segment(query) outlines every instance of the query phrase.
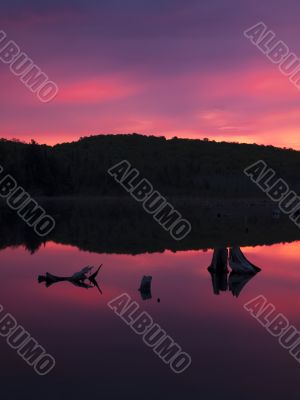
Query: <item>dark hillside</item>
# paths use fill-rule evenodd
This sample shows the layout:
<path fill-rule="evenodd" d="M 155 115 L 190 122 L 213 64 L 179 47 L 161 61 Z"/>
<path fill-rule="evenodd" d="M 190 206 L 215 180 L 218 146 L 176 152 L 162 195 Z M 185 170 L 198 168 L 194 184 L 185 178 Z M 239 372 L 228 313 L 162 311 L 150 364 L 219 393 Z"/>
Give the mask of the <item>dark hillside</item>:
<path fill-rule="evenodd" d="M 293 190 L 300 192 L 300 184 L 298 178 L 300 167 L 300 152 L 276 148 L 271 146 L 263 146 L 199 140 L 177 139 L 167 140 L 163 137 L 150 137 L 133 134 L 131 135 L 102 135 L 83 138 L 77 142 L 61 144 L 53 147 L 34 143 L 28 144 L 1 139 L 0 144 L 0 164 L 5 168 L 5 172 L 12 174 L 19 183 L 33 195 L 55 196 L 68 195 L 82 196 L 87 195 L 105 196 L 126 195 L 125 191 L 107 174 L 107 169 L 124 159 L 128 160 L 132 166 L 140 171 L 142 176 L 148 179 L 158 191 L 166 195 L 183 196 L 194 196 L 206 198 L 257 197 L 265 196 L 243 175 L 243 169 L 257 160 L 262 159 L 287 181 Z"/>

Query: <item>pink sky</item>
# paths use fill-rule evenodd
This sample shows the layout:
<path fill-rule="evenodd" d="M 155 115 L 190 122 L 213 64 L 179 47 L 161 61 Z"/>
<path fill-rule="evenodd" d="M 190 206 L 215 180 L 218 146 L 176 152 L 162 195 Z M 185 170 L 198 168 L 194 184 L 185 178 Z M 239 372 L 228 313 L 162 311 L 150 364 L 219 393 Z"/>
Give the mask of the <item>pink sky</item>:
<path fill-rule="evenodd" d="M 289 11 L 281 17 L 283 2 L 279 1 L 272 9 L 255 2 L 242 6 L 235 0 L 228 1 L 226 13 L 223 0 L 214 1 L 215 6 L 191 0 L 184 5 L 176 0 L 169 6 L 163 0 L 141 5 L 133 0 L 129 0 L 126 6 L 114 7 L 115 0 L 110 3 L 92 1 L 87 5 L 78 0 L 72 11 L 62 2 L 54 1 L 52 6 L 39 7 L 37 1 L 31 0 L 27 6 L 17 10 L 12 6 L 6 5 L 0 18 L 1 26 L 8 38 L 14 40 L 58 86 L 59 94 L 51 103 L 42 103 L 10 71 L 8 66 L 0 62 L 0 80 L 1 84 L 0 103 L 0 136 L 28 141 L 32 138 L 41 143 L 52 144 L 76 140 L 81 136 L 101 134 L 133 133 L 161 135 L 169 138 L 173 136 L 265 144 L 300 149 L 299 129 L 300 125 L 300 93 L 278 69 L 243 36 L 243 31 L 263 18 L 265 23 L 300 56 L 300 45 L 296 39 L 299 33 L 298 22 L 294 16 L 300 7 L 291 4 Z M 231 14 L 233 9 L 239 14 L 238 20 Z"/>

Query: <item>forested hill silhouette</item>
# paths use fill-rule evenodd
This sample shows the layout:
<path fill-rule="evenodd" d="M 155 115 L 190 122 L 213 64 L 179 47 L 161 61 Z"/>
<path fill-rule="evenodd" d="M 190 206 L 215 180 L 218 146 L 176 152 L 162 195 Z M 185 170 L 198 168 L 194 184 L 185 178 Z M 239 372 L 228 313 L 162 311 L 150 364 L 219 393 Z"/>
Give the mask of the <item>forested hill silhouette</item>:
<path fill-rule="evenodd" d="M 262 159 L 290 184 L 293 190 L 299 189 L 300 152 L 289 149 L 280 149 L 275 147 L 210 141 L 206 139 L 202 140 L 181 139 L 175 138 L 167 140 L 163 137 L 146 136 L 135 134 L 130 135 L 103 135 L 81 138 L 78 142 L 66 143 L 53 146 L 40 145 L 33 141 L 29 144 L 0 139 L 0 164 L 28 191 L 33 195 L 48 196 L 123 196 L 127 194 L 107 172 L 110 167 L 124 159 L 128 160 L 132 166 L 140 171 L 142 177 L 147 178 L 155 188 L 165 195 L 207 197 L 265 197 L 243 173 L 244 168 L 258 160 Z"/>

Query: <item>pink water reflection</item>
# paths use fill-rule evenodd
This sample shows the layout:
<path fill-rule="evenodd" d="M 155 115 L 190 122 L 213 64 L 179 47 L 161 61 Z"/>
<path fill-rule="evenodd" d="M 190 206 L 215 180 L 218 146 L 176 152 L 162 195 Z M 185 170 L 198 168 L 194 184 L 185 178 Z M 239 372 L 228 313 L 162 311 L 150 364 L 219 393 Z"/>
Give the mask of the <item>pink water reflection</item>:
<path fill-rule="evenodd" d="M 292 399 L 295 393 L 299 393 L 298 365 L 278 344 L 243 308 L 243 304 L 261 293 L 300 330 L 299 306 L 300 302 L 300 264 L 297 256 L 300 252 L 300 242 L 243 248 L 244 255 L 262 270 L 246 285 L 237 299 L 229 292 L 223 292 L 218 296 L 213 294 L 210 275 L 207 270 L 212 258 L 212 250 L 202 251 L 169 252 L 136 255 L 100 254 L 81 251 L 74 247 L 49 242 L 32 256 L 23 247 L 6 249 L 0 252 L 1 262 L 0 303 L 58 358 L 58 367 L 49 379 L 53 383 L 64 381 L 70 386 L 74 377 L 89 376 L 102 382 L 104 392 L 111 390 L 111 378 L 131 380 L 130 376 L 139 376 L 139 383 L 147 385 L 149 375 L 159 386 L 159 390 L 171 391 L 173 398 L 182 398 L 188 386 L 195 399 L 201 395 L 212 400 L 221 398 L 223 389 L 231 393 L 231 399 L 254 398 L 258 392 L 267 399 L 280 397 L 268 397 L 268 391 L 272 384 L 277 395 Z M 151 352 L 107 306 L 106 302 L 126 291 L 145 310 L 192 356 L 193 362 L 188 372 L 178 380 Z M 49 272 L 58 275 L 70 275 L 87 265 L 99 265 L 103 265 L 97 280 L 103 292 L 102 297 L 96 289 L 84 289 L 76 287 L 67 282 L 58 283 L 48 288 L 37 282 L 37 276 Z M 9 365 L 17 375 L 28 374 L 27 370 L 2 343 L 0 347 L 3 351 L 2 364 Z M 142 275 L 152 275 L 152 300 L 142 301 L 138 289 Z M 219 384 L 211 393 L 217 375 Z M 270 372 L 268 376 L 260 380 L 267 368 Z M 250 387 L 248 379 L 250 375 L 253 381 Z M 130 358 L 130 369 L 125 365 Z M 231 380 L 233 371 L 236 379 Z M 129 391 L 136 390 L 131 385 Z M 156 301 L 159 296 L 161 303 Z"/>

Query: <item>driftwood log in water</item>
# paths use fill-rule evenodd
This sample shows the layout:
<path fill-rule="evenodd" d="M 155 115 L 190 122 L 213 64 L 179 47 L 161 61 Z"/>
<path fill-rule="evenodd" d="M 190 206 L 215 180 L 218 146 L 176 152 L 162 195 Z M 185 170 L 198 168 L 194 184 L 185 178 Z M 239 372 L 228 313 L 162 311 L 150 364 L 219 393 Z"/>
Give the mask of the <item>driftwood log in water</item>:
<path fill-rule="evenodd" d="M 102 265 L 102 263 L 95 272 L 89 275 L 88 275 L 94 267 L 90 266 L 85 267 L 81 270 L 73 274 L 72 276 L 64 277 L 54 275 L 48 272 L 44 275 L 38 275 L 38 283 L 46 282 L 46 287 L 48 287 L 59 282 L 67 281 L 71 283 L 76 286 L 81 287 L 88 289 L 91 288 L 96 287 L 102 295 L 102 292 L 96 280 L 96 278 Z M 87 280 L 90 284 L 86 283 Z"/>

